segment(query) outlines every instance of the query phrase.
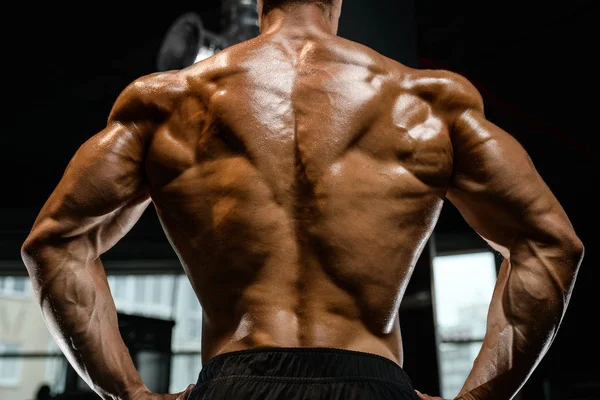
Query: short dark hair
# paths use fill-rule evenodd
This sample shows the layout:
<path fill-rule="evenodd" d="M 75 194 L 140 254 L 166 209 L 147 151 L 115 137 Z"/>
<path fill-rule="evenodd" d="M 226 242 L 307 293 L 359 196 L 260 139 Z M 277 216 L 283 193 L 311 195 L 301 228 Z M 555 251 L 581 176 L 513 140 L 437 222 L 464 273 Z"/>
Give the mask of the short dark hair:
<path fill-rule="evenodd" d="M 275 8 L 280 7 L 286 4 L 294 4 L 310 3 L 321 4 L 329 6 L 333 5 L 334 0 L 263 0 L 263 14 L 267 13 L 271 10 Z"/>

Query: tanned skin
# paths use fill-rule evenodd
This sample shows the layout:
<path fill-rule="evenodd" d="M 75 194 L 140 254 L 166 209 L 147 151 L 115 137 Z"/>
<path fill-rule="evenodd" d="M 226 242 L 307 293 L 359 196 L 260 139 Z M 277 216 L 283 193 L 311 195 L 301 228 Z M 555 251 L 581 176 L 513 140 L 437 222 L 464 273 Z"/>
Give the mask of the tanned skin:
<path fill-rule="evenodd" d="M 219 354 L 258 347 L 328 347 L 375 353 L 403 365 L 403 356 L 398 309 L 414 267 L 434 227 L 446 198 L 455 205 L 472 227 L 505 257 L 490 308 L 484 345 L 457 399 L 510 399 L 517 393 L 552 343 L 565 312 L 583 255 L 583 246 L 564 211 L 518 141 L 484 117 L 482 97 L 466 79 L 448 71 L 410 69 L 366 47 L 336 36 L 341 0 L 330 7 L 318 4 L 288 4 L 261 16 L 261 35 L 183 70 L 144 76 L 127 87 L 116 101 L 105 128 L 82 145 L 69 164 L 61 181 L 44 205 L 21 251 L 50 331 L 76 370 L 103 399 L 183 399 L 185 395 L 151 394 L 142 381 L 119 334 L 115 307 L 100 257 L 131 229 L 149 204 L 153 204 L 203 308 L 202 362 Z"/>

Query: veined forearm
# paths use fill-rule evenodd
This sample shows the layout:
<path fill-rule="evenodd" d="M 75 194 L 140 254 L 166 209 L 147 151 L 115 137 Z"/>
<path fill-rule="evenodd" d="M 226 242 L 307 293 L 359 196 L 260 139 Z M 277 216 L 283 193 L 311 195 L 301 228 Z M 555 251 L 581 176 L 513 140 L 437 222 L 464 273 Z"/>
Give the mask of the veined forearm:
<path fill-rule="evenodd" d="M 38 296 L 45 321 L 52 335 L 71 364 L 82 378 L 104 399 L 125 399 L 134 392 L 145 388 L 118 330 L 117 314 L 100 259 L 90 260 L 75 257 L 82 250 L 63 247 L 40 247 L 25 249 L 23 257 L 31 277 L 33 286 Z"/>
<path fill-rule="evenodd" d="M 571 247 L 545 246 L 529 241 L 524 241 L 517 244 L 511 249 L 510 262 L 505 261 L 500 272 L 489 310 L 487 331 L 482 348 L 460 394 L 470 393 L 476 399 L 492 399 L 507 400 L 513 398 L 524 384 L 547 351 L 555 337 L 566 310 L 581 259 L 582 252 L 575 246 Z"/>

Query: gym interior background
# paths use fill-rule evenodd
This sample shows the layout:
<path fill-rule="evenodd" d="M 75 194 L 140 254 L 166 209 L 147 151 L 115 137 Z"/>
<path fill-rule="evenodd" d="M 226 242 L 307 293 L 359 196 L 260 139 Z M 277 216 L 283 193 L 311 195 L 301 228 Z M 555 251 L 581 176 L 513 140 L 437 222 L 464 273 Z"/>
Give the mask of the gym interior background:
<path fill-rule="evenodd" d="M 415 68 L 449 69 L 467 76 L 483 94 L 488 118 L 515 136 L 529 153 L 539 171 L 564 206 L 587 250 L 569 309 L 554 344 L 519 395 L 520 400 L 587 400 L 600 398 L 599 335 L 593 327 L 598 315 L 599 258 L 595 246 L 597 218 L 598 149 L 591 144 L 597 134 L 596 66 L 590 59 L 597 50 L 597 14 L 593 1 L 548 2 L 536 1 L 449 2 L 438 0 L 382 0 L 375 2 L 345 0 L 339 34 Z M 41 207 L 60 178 L 71 156 L 85 140 L 103 128 L 109 111 L 118 94 L 135 78 L 169 67 L 164 58 L 166 34 L 184 13 L 201 21 L 204 34 L 192 33 L 184 50 L 203 37 L 197 59 L 209 56 L 250 31 L 231 31 L 233 26 L 249 28 L 248 15 L 231 11 L 251 0 L 228 1 L 167 2 L 139 8 L 119 3 L 87 3 L 72 9 L 54 4 L 34 7 L 25 3 L 13 4 L 14 26 L 4 25 L 4 68 L 3 91 L 5 97 L 2 164 L 3 178 L 0 215 L 0 400 L 34 400 L 43 384 L 56 399 L 97 399 L 75 375 L 47 332 L 20 257 L 20 247 Z M 447 204 L 416 270 L 400 310 L 406 358 L 404 367 L 418 390 L 451 398 L 456 394 L 480 346 L 485 327 L 485 318 L 500 259 L 466 224 L 451 204 Z M 200 370 L 202 312 L 151 206 L 130 233 L 103 257 L 118 308 L 122 334 L 148 386 L 155 391 L 179 391 L 195 381 Z"/>

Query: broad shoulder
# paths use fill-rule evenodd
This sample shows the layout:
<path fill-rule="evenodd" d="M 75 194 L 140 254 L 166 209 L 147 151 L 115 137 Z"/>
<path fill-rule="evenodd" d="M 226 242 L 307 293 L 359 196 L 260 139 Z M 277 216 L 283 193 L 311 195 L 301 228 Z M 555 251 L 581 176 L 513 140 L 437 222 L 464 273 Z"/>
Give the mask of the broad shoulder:
<path fill-rule="evenodd" d="M 174 108 L 181 97 L 184 96 L 188 89 L 187 80 L 183 71 L 171 71 L 167 72 L 155 73 L 137 78 L 126 87 L 120 94 L 114 104 L 109 117 L 109 121 L 127 122 L 130 121 L 138 123 L 144 120 L 155 120 L 169 114 Z"/>
<path fill-rule="evenodd" d="M 451 112 L 470 109 L 483 112 L 484 105 L 482 97 L 478 90 L 472 82 L 464 76 L 448 70 L 410 69 L 403 74 L 400 80 L 402 88 L 413 93 L 418 96 L 431 103 L 434 108 L 441 112 Z"/>

